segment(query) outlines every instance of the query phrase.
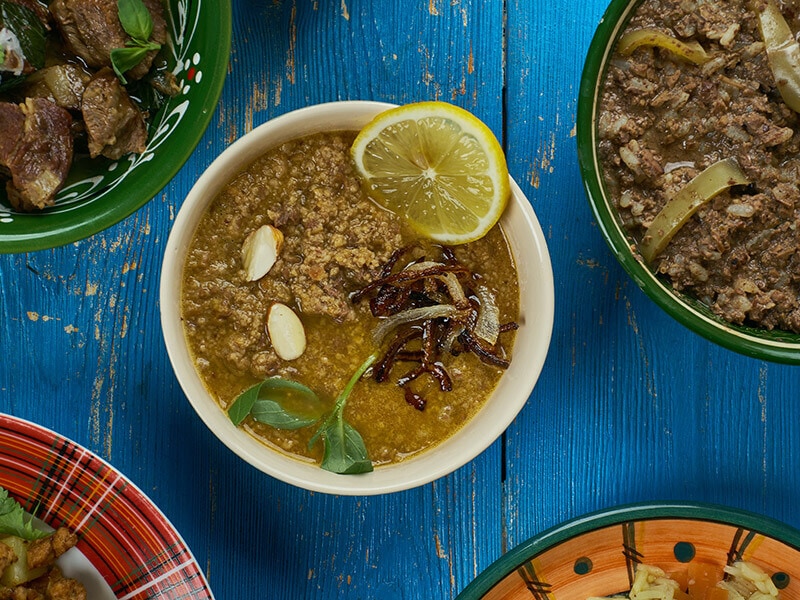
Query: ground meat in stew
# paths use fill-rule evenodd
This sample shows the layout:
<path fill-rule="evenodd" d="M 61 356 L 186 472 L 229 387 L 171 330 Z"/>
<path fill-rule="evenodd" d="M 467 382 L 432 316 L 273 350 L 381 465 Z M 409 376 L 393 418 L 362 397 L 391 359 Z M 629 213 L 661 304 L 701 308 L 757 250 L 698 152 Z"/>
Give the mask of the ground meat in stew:
<path fill-rule="evenodd" d="M 362 189 L 348 153 L 356 132 L 323 133 L 291 141 L 267 152 L 231 181 L 213 202 L 194 235 L 184 268 L 182 311 L 187 339 L 202 380 L 224 410 L 247 388 L 267 377 L 280 376 L 306 384 L 330 405 L 359 365 L 377 350 L 371 336 L 377 324 L 366 301 L 355 303 L 348 296 L 379 277 L 381 268 L 395 250 L 412 244 L 431 259 L 442 252 L 403 227 L 397 217 L 374 204 Z M 405 372 L 402 368 L 385 384 L 362 378 L 347 401 L 344 418 L 362 435 L 372 461 L 377 465 L 399 461 L 447 439 L 477 412 L 494 389 L 504 369 L 482 363 L 473 353 L 464 352 L 448 358 L 447 368 L 453 380 L 453 391 L 441 391 L 433 378 L 423 376 L 413 382 L 414 391 L 427 399 L 424 412 L 407 404 L 403 390 L 394 383 Z M 497 225 L 483 239 L 453 249 L 459 262 L 477 274 L 496 299 L 502 323 L 519 320 L 519 291 L 514 263 L 502 230 Z M 268 309 L 275 301 L 289 305 L 302 317 L 308 347 L 299 358 L 286 362 L 272 350 L 264 324 Z M 242 242 L 251 231 L 267 223 L 282 231 L 285 240 L 274 267 L 257 282 L 246 281 L 241 255 Z M 323 444 L 308 448 L 314 428 L 279 430 L 248 418 L 242 426 L 266 445 L 304 460 L 320 460 Z M 503 349 L 510 354 L 514 338 L 514 332 L 503 333 Z"/>
<path fill-rule="evenodd" d="M 612 56 L 601 101 L 598 123 L 599 149 L 606 184 L 627 230 L 639 240 L 664 203 L 702 170 L 719 160 L 734 156 L 753 185 L 721 194 L 698 211 L 654 260 L 654 268 L 669 279 L 676 290 L 690 292 L 728 322 L 800 333 L 800 190 L 800 120 L 782 101 L 770 70 L 755 15 L 747 0 L 644 0 L 631 20 L 627 29 L 656 28 L 684 41 L 698 41 L 713 59 L 701 66 L 685 63 L 659 48 L 641 47 L 628 57 Z M 793 32 L 800 31 L 800 9 L 789 2 L 778 3 Z"/>
<path fill-rule="evenodd" d="M 279 150 L 265 154 L 227 186 L 212 205 L 201 225 L 185 266 L 184 316 L 189 327 L 207 327 L 214 323 L 230 323 L 230 328 L 218 328 L 213 347 L 202 349 L 201 356 L 208 352 L 224 358 L 236 370 L 262 379 L 273 373 L 281 360 L 269 349 L 264 323 L 268 308 L 275 301 L 299 308 L 306 315 L 327 316 L 339 322 L 355 319 L 355 308 L 348 298 L 348 291 L 362 287 L 377 276 L 380 267 L 401 244 L 400 221 L 364 198 L 354 203 L 351 198 L 361 196 L 359 182 L 349 162 L 349 140 L 341 135 L 333 135 L 328 139 L 310 137 L 287 142 Z M 263 224 L 272 224 L 284 234 L 284 245 L 269 275 L 257 282 L 247 282 L 241 260 L 241 248 L 246 235 Z"/>

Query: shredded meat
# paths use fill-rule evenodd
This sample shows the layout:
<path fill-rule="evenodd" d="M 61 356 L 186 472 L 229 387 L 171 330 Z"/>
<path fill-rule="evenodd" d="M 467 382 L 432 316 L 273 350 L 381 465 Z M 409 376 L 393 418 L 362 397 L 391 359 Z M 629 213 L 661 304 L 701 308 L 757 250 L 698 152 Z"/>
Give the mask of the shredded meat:
<path fill-rule="evenodd" d="M 728 322 L 800 332 L 800 117 L 783 103 L 768 64 L 756 17 L 745 0 L 698 2 L 694 0 L 644 0 L 629 23 L 629 29 L 656 28 L 684 41 L 699 42 L 712 59 L 703 66 L 681 62 L 663 48 L 641 47 L 625 58 L 615 54 L 610 63 L 598 120 L 599 149 L 606 184 L 624 225 L 634 240 L 640 240 L 665 203 L 705 168 L 722 158 L 734 157 L 753 185 L 723 193 L 702 207 L 678 232 L 652 266 L 670 281 L 674 289 L 692 294 Z M 793 31 L 800 31 L 800 9 L 786 1 L 780 6 Z"/>
<path fill-rule="evenodd" d="M 357 314 L 347 295 L 348 290 L 363 286 L 375 277 L 393 249 L 401 245 L 400 226 L 398 218 L 379 208 L 363 194 L 348 153 L 354 135 L 337 133 L 317 135 L 290 141 L 268 152 L 226 186 L 198 232 L 202 245 L 196 243 L 187 258 L 186 285 L 194 299 L 183 308 L 188 328 L 193 329 L 197 323 L 230 323 L 231 330 L 219 334 L 207 348 L 208 356 L 222 356 L 231 369 L 261 377 L 274 373 L 283 363 L 273 351 L 266 352 L 264 319 L 270 305 L 277 301 L 300 306 L 304 314 L 323 315 L 341 322 L 354 321 Z M 240 258 L 242 242 L 247 233 L 264 224 L 271 224 L 284 233 L 284 244 L 277 261 L 267 276 L 255 284 L 245 282 Z M 219 257 L 220 249 L 228 247 L 226 258 Z"/>

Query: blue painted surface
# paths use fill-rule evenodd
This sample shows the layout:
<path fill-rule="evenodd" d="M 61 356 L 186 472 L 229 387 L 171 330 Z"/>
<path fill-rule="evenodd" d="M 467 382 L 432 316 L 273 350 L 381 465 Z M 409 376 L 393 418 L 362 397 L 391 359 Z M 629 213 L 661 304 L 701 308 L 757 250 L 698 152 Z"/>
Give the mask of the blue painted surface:
<path fill-rule="evenodd" d="M 563 2 L 455 0 L 321 0 L 271 1 L 239 0 L 234 3 L 234 33 L 229 75 L 215 117 L 189 162 L 152 202 L 122 223 L 85 241 L 49 251 L 0 258 L 0 409 L 53 429 L 96 451 L 141 487 L 171 520 L 197 556 L 218 599 L 392 598 L 451 598 L 503 552 L 562 520 L 616 504 L 653 499 L 703 500 L 751 510 L 800 528 L 800 412 L 797 368 L 762 362 L 721 349 L 674 323 L 629 280 L 606 247 L 594 223 L 580 184 L 574 136 L 578 83 L 584 55 L 606 1 Z M 501 440 L 456 473 L 421 488 L 384 497 L 347 498 L 308 493 L 274 480 L 241 462 L 209 433 L 186 401 L 172 373 L 161 338 L 158 310 L 160 261 L 174 215 L 199 173 L 235 138 L 268 119 L 308 104 L 341 99 L 371 99 L 400 103 L 426 99 L 449 100 L 478 114 L 504 142 L 511 172 L 530 199 L 548 239 L 557 289 L 555 324 L 548 362 L 526 407 Z"/>

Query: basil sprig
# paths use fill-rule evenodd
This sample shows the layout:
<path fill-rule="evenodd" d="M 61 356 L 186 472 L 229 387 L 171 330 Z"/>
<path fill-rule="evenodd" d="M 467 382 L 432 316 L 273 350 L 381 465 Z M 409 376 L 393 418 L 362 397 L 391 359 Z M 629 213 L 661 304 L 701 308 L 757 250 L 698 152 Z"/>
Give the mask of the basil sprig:
<path fill-rule="evenodd" d="M 325 420 L 309 442 L 309 447 L 313 446 L 321 436 L 324 444 L 323 459 L 321 465 L 323 469 L 342 474 L 353 474 L 366 473 L 374 470 L 362 437 L 343 417 L 343 413 L 346 402 L 356 383 L 375 361 L 377 357 L 372 354 L 356 371 L 336 400 L 333 411 Z"/>
<path fill-rule="evenodd" d="M 257 421 L 279 429 L 292 430 L 310 426 L 320 422 L 322 415 L 321 402 L 316 393 L 306 386 L 297 382 L 276 377 L 268 379 L 249 388 L 240 394 L 228 410 L 228 416 L 235 426 L 239 426 L 249 416 Z M 358 381 L 376 360 L 376 356 L 372 355 L 358 368 L 337 398 L 332 411 L 321 423 L 309 442 L 309 449 L 321 438 L 324 446 L 321 468 L 339 474 L 354 474 L 371 472 L 373 468 L 363 439 L 356 429 L 344 419 L 343 413 L 347 400 Z"/>
<path fill-rule="evenodd" d="M 142 0 L 117 0 L 119 19 L 124 31 L 132 38 L 126 42 L 126 47 L 112 49 L 110 55 L 113 69 L 123 84 L 127 84 L 124 73 L 138 65 L 150 51 L 159 50 L 162 45 L 149 41 L 153 28 L 152 16 Z"/>
<path fill-rule="evenodd" d="M 312 425 L 320 420 L 322 413 L 321 402 L 313 390 L 297 382 L 275 377 L 261 382 L 244 391 L 235 401 L 228 410 L 229 419 L 238 427 L 249 414 L 257 421 L 280 429 L 293 430 Z M 287 405 L 302 406 L 304 414 L 290 411 Z"/>

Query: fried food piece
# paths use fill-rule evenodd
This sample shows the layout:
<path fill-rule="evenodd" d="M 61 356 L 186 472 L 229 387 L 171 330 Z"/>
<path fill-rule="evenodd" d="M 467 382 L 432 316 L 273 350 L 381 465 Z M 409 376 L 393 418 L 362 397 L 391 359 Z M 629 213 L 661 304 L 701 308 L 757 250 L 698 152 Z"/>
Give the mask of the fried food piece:
<path fill-rule="evenodd" d="M 77 536 L 65 527 L 60 527 L 50 536 L 33 541 L 29 544 L 27 560 L 30 569 L 51 565 L 55 560 L 65 552 L 76 545 L 77 541 Z"/>
<path fill-rule="evenodd" d="M 19 559 L 13 549 L 8 546 L 4 544 L 0 543 L 0 573 L 2 572 L 17 560 Z"/>

